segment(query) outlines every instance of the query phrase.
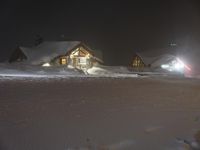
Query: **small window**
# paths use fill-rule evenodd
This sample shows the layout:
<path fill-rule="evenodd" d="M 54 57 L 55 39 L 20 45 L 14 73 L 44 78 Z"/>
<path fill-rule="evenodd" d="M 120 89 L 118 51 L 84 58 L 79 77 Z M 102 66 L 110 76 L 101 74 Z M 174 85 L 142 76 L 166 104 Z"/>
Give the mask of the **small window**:
<path fill-rule="evenodd" d="M 144 67 L 144 65 L 140 58 L 138 57 L 136 57 L 133 62 L 133 67 Z"/>
<path fill-rule="evenodd" d="M 82 64 L 86 64 L 87 63 L 87 59 L 83 57 L 84 58 L 80 57 L 79 59 L 79 63 Z"/>
<path fill-rule="evenodd" d="M 60 62 L 62 65 L 66 65 L 67 63 L 67 59 L 65 58 L 61 58 Z"/>

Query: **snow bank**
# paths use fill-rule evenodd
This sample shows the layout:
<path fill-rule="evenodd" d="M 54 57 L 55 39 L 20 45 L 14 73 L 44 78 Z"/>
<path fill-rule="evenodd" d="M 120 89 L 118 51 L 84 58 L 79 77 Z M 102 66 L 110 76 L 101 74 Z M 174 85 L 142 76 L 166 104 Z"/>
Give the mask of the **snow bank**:
<path fill-rule="evenodd" d="M 100 66 L 95 66 L 87 70 L 87 73 L 90 75 L 99 76 L 103 76 L 107 77 L 105 76 L 116 77 L 138 77 L 138 75 L 133 72 L 129 71 L 127 67 L 119 66 L 106 66 L 98 65 Z"/>
<path fill-rule="evenodd" d="M 106 66 L 98 65 L 100 66 L 95 66 L 87 70 L 87 74 L 95 76 L 114 77 L 137 77 L 141 76 L 146 77 L 168 77 L 172 76 L 173 77 L 175 76 L 180 77 L 184 77 L 184 75 L 179 73 L 173 72 L 159 71 L 147 70 L 141 71 L 137 71 L 132 68 L 130 68 L 122 66 Z"/>
<path fill-rule="evenodd" d="M 57 66 L 45 67 L 39 66 L 27 65 L 19 63 L 20 64 L 0 64 L 0 77 L 2 78 L 9 77 L 14 78 L 12 77 L 19 78 L 25 77 L 36 78 L 58 78 L 79 77 L 99 77 L 120 78 L 133 78 L 141 76 L 145 77 L 156 76 L 180 76 L 180 74 L 174 73 L 159 72 L 153 71 L 147 71 L 139 72 L 124 66 L 105 66 L 101 65 L 95 66 L 89 69 L 84 71 L 80 70 L 70 67 Z"/>
<path fill-rule="evenodd" d="M 7 64 L 0 64 L 0 76 L 5 77 L 31 77 L 36 78 L 36 77 L 40 78 L 45 77 L 45 78 L 60 77 L 71 77 L 80 76 L 84 76 L 84 72 L 83 72 L 79 70 L 70 68 L 62 67 L 48 67 L 34 66 L 18 64 L 11 64 L 13 65 Z"/>
<path fill-rule="evenodd" d="M 54 66 L 49 67 L 45 67 L 29 65 L 21 64 L 0 64 L 0 76 L 3 77 L 18 77 L 16 78 L 23 77 L 42 78 L 54 78 L 79 77 L 115 77 L 113 78 L 120 77 L 137 77 L 137 74 L 134 73 L 129 71 L 128 70 L 126 67 L 116 66 L 118 67 L 104 66 L 95 66 L 91 68 L 86 71 L 85 72 L 74 68 L 69 68 L 61 66 L 57 66 L 53 67 Z"/>

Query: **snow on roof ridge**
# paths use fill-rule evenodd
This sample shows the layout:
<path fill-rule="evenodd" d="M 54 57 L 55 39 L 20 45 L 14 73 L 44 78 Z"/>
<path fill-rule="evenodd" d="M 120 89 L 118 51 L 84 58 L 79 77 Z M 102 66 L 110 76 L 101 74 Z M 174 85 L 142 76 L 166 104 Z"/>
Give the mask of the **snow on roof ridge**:
<path fill-rule="evenodd" d="M 27 61 L 31 63 L 31 64 L 35 63 L 40 64 L 44 62 L 50 61 L 55 57 L 61 55 L 63 55 L 68 51 L 75 47 L 81 43 L 80 41 L 53 41 L 55 42 L 49 41 L 45 41 L 37 46 L 28 48 L 22 47 L 21 48 L 21 49 L 25 55 L 26 55 L 28 59 Z"/>
<path fill-rule="evenodd" d="M 170 57 L 171 59 L 174 58 L 172 59 L 176 58 L 176 55 L 175 55 L 171 53 L 166 53 L 168 52 L 160 54 L 159 55 L 149 56 L 147 52 L 147 55 L 145 55 L 146 53 L 145 52 L 139 53 L 140 52 L 135 52 L 136 55 L 140 57 L 145 64 L 146 65 L 150 65 L 160 60 L 164 60 L 163 61 L 167 59 L 167 61 Z"/>
<path fill-rule="evenodd" d="M 89 50 L 94 54 L 94 56 L 93 58 L 101 62 L 103 62 L 102 58 L 102 54 L 101 51 L 96 51 L 90 48 L 84 43 L 80 41 L 44 41 L 44 42 L 36 46 L 32 47 L 23 47 L 21 46 L 20 48 L 25 55 L 26 55 L 28 59 L 27 62 L 40 64 L 44 62 L 52 60 L 53 58 L 57 56 L 66 54 L 68 52 L 80 44 L 81 44 L 85 45 L 88 49 Z"/>

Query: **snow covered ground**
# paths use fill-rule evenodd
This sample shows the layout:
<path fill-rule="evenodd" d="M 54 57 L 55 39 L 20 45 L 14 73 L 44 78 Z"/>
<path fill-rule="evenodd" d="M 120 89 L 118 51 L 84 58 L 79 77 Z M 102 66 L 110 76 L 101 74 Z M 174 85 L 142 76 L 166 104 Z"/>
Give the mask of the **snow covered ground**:
<path fill-rule="evenodd" d="M 200 80 L 175 77 L 122 78 L 87 78 L 83 77 L 69 78 L 49 78 L 46 80 L 32 80 L 32 78 L 15 78 L 10 80 L 11 77 L 6 77 L 0 76 L 0 149 L 4 150 L 20 150 L 24 149 L 33 150 L 126 150 L 179 150 L 183 149 L 183 144 L 176 139 L 178 138 L 185 139 L 190 141 L 194 140 L 193 136 L 200 128 Z"/>
<path fill-rule="evenodd" d="M 78 70 L 70 68 L 62 67 L 46 67 L 36 66 L 13 64 L 12 65 L 8 64 L 0 64 L 0 76 L 3 77 L 18 78 L 22 77 L 22 78 L 26 77 L 35 78 L 56 78 L 61 77 L 59 78 L 76 77 L 80 77 L 85 75 L 83 71 Z"/>
<path fill-rule="evenodd" d="M 91 68 L 86 71 L 82 71 L 77 69 L 64 67 L 53 66 L 49 67 L 34 66 L 19 64 L 11 64 L 13 65 L 7 64 L 0 64 L 0 77 L 3 78 L 11 79 L 30 78 L 35 79 L 42 78 L 46 79 L 53 78 L 63 78 L 84 77 L 97 77 L 126 78 L 132 78 L 144 76 L 182 76 L 179 74 L 175 74 L 163 72 L 136 72 L 124 66 L 105 66 L 101 65 L 95 66 Z"/>
<path fill-rule="evenodd" d="M 61 78 L 80 77 L 137 77 L 137 75 L 132 72 L 128 71 L 126 67 L 116 67 L 102 66 L 94 67 L 84 72 L 84 71 L 79 70 L 71 68 L 64 67 L 60 66 L 62 67 L 55 66 L 57 67 L 46 67 L 36 66 L 13 64 L 12 65 L 8 64 L 0 64 L 0 76 L 3 77 L 17 78 L 21 77 L 40 78 Z"/>

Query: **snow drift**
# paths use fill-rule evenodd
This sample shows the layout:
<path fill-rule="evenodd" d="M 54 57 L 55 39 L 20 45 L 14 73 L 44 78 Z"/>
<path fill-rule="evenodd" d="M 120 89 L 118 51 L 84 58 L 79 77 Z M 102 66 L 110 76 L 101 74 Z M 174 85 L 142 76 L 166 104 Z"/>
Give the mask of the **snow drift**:
<path fill-rule="evenodd" d="M 22 77 L 67 77 L 84 76 L 84 72 L 83 71 L 71 68 L 61 67 L 45 67 L 29 65 L 19 64 L 0 64 L 0 76 L 5 76 Z"/>

